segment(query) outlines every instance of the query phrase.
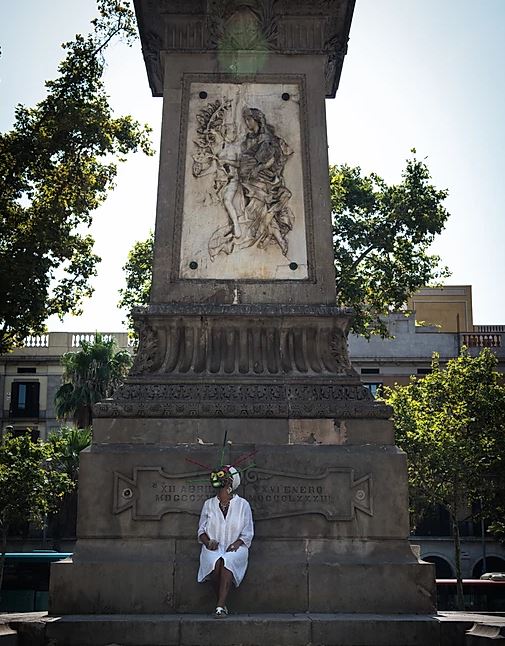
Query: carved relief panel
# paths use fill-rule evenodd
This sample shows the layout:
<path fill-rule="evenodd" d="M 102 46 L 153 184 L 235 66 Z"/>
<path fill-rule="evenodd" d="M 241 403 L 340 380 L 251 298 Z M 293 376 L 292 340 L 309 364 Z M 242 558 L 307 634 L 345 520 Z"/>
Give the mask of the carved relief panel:
<path fill-rule="evenodd" d="M 182 203 L 180 210 L 180 251 L 179 276 L 184 279 L 263 280 L 302 280 L 308 278 L 304 175 L 305 155 L 300 120 L 301 85 L 297 83 L 220 83 L 190 82 L 186 124 L 184 184 Z"/>

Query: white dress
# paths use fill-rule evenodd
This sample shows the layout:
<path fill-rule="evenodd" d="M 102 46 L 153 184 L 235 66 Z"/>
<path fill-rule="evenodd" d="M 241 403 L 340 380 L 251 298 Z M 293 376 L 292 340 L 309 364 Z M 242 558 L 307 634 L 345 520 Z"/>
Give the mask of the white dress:
<path fill-rule="evenodd" d="M 246 572 L 248 561 L 248 552 L 254 533 L 252 514 L 249 502 L 235 494 L 231 501 L 225 518 L 219 507 L 219 500 L 217 496 L 205 501 L 202 509 L 198 531 L 198 538 L 205 532 L 210 539 L 218 542 L 217 550 L 209 550 L 202 544 L 197 582 L 203 582 L 212 572 L 218 559 L 223 558 L 224 566 L 232 573 L 235 586 L 239 586 Z M 226 552 L 227 547 L 238 539 L 242 539 L 243 543 L 235 552 Z"/>

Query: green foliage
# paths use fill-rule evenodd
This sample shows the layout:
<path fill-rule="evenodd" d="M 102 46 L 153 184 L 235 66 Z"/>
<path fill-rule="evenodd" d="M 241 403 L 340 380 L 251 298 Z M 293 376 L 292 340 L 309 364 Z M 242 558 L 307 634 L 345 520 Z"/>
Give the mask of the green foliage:
<path fill-rule="evenodd" d="M 28 432 L 20 436 L 6 435 L 0 447 L 0 583 L 1 588 L 4 558 L 8 531 L 12 524 L 29 521 L 42 526 L 45 515 L 57 509 L 64 495 L 71 490 L 74 485 L 70 477 L 58 468 L 55 448 L 52 444 L 39 441 L 33 443 Z"/>
<path fill-rule="evenodd" d="M 139 241 L 135 243 L 129 253 L 127 263 L 122 267 L 125 273 L 126 287 L 119 290 L 120 298 L 118 306 L 127 309 L 128 314 L 125 322 L 129 329 L 133 331 L 133 320 L 131 315 L 131 311 L 133 307 L 141 305 L 147 305 L 149 302 L 150 291 L 152 282 L 152 269 L 154 245 L 154 233 L 151 231 L 148 238 L 144 241 Z"/>
<path fill-rule="evenodd" d="M 97 333 L 93 343 L 83 341 L 79 351 L 66 353 L 62 356 L 61 362 L 64 368 L 63 383 L 56 393 L 55 398 L 56 413 L 59 418 L 73 417 L 74 421 L 79 428 L 85 428 L 91 426 L 92 416 L 92 405 L 97 402 L 112 395 L 114 391 L 123 381 L 132 362 L 129 352 L 125 350 L 118 350 L 114 339 L 108 340 L 101 335 Z"/>
<path fill-rule="evenodd" d="M 61 550 L 61 540 L 63 536 L 75 535 L 77 515 L 77 496 L 79 465 L 79 454 L 91 444 L 92 438 L 91 428 L 83 428 L 63 427 L 57 432 L 51 433 L 48 438 L 48 442 L 52 444 L 55 454 L 55 464 L 57 468 L 68 476 L 74 484 L 74 489 L 66 493 L 60 501 L 58 507 L 49 517 L 49 531 L 52 537 L 53 549 L 57 551 Z"/>
<path fill-rule="evenodd" d="M 56 457 L 58 467 L 71 478 L 72 481 L 77 484 L 79 465 L 79 453 L 90 445 L 92 440 L 92 433 L 91 428 L 62 427 L 58 432 L 54 432 L 49 435 L 48 442 L 53 446 Z"/>
<path fill-rule="evenodd" d="M 368 337 L 373 333 L 387 336 L 387 329 L 381 318 L 390 312 L 400 310 L 406 303 L 409 296 L 421 287 L 449 275 L 446 269 L 437 269 L 440 258 L 427 252 L 435 236 L 441 232 L 449 214 L 442 205 L 448 191 L 436 189 L 432 184 L 429 170 L 424 162 L 412 158 L 407 163 L 400 184 L 389 185 L 375 173 L 364 177 L 360 168 L 343 165 L 330 167 L 330 192 L 333 217 L 333 236 L 336 278 L 337 301 L 340 305 L 353 307 L 357 314 L 352 326 L 354 332 Z"/>
<path fill-rule="evenodd" d="M 471 357 L 464 347 L 459 357 L 449 361 L 445 369 L 440 368 L 438 356 L 434 356 L 431 373 L 420 379 L 412 377 L 409 385 L 385 390 L 386 400 L 393 408 L 398 445 L 408 453 L 410 496 L 418 512 L 430 505 L 440 505 L 448 511 L 452 521 L 458 578 L 461 574 L 458 521 L 465 515 L 470 516 L 473 502 L 481 501 L 485 518 L 503 523 L 503 503 L 500 509 L 496 502 L 503 499 L 505 488 L 505 389 L 496 369 L 496 356 L 486 348 L 476 357 Z"/>
<path fill-rule="evenodd" d="M 103 84 L 105 47 L 117 36 L 130 43 L 135 34 L 134 17 L 127 4 L 118 0 L 98 0 L 99 17 L 93 21 L 93 32 L 86 36 L 77 35 L 74 40 L 63 45 L 67 55 L 59 67 L 59 77 L 46 83 L 47 96 L 33 108 L 17 105 L 13 129 L 0 135 L 0 353 L 7 352 L 20 343 L 28 334 L 43 332 L 45 319 L 52 314 L 79 313 L 80 301 L 93 292 L 89 281 L 96 273 L 98 258 L 93 252 L 93 238 L 84 231 L 91 224 L 92 213 L 105 199 L 113 184 L 117 169 L 116 162 L 123 161 L 126 154 L 140 149 L 150 155 L 149 129 L 128 116 L 114 117 Z"/>

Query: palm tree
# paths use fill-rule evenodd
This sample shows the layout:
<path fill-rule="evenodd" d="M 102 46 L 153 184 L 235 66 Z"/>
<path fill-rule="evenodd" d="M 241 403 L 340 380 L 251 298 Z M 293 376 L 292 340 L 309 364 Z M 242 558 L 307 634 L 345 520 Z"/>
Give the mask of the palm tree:
<path fill-rule="evenodd" d="M 56 415 L 60 418 L 67 419 L 71 416 L 78 428 L 85 428 L 91 426 L 92 418 L 92 406 L 97 402 L 112 395 L 114 391 L 123 381 L 132 363 L 132 359 L 127 350 L 118 350 L 114 339 L 107 340 L 103 335 L 97 333 L 93 342 L 82 341 L 81 348 L 78 352 L 70 352 L 63 355 L 61 361 L 64 368 L 63 383 L 56 393 L 55 398 Z"/>
<path fill-rule="evenodd" d="M 91 428 L 82 428 L 62 427 L 59 431 L 51 433 L 48 437 L 48 442 L 53 446 L 55 458 L 54 462 L 55 468 L 66 474 L 75 486 L 62 497 L 57 509 L 49 517 L 49 531 L 52 538 L 54 551 L 60 551 L 62 537 L 75 537 L 76 533 L 79 460 L 79 453 L 91 445 L 92 437 Z"/>

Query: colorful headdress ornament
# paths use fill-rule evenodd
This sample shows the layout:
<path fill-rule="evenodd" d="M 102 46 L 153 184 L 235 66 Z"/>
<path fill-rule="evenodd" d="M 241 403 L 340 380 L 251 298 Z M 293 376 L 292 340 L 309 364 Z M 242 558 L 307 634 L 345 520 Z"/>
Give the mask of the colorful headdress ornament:
<path fill-rule="evenodd" d="M 202 467 L 210 472 L 210 481 L 213 488 L 218 489 L 229 485 L 233 491 L 237 489 L 241 482 L 241 473 L 255 466 L 253 462 L 243 468 L 238 469 L 238 465 L 256 454 L 257 450 L 239 457 L 233 464 L 224 464 L 225 458 L 224 454 L 227 444 L 227 432 L 225 432 L 219 462 L 219 466 L 215 468 L 200 463 L 190 458 L 186 458 L 186 461 Z M 200 479 L 191 482 L 203 482 Z"/>

